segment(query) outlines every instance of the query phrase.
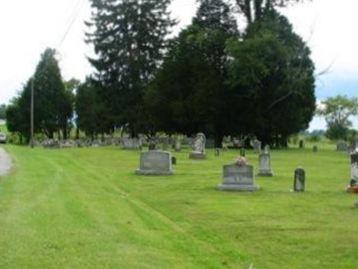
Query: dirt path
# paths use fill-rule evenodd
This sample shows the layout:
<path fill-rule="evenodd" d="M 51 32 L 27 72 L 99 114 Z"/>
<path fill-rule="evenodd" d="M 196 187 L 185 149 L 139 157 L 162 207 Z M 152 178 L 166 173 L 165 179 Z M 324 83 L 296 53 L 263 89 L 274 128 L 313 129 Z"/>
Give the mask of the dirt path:
<path fill-rule="evenodd" d="M 9 155 L 3 148 L 0 148 L 0 176 L 2 176 L 6 175 L 10 172 L 12 165 L 11 157 Z"/>

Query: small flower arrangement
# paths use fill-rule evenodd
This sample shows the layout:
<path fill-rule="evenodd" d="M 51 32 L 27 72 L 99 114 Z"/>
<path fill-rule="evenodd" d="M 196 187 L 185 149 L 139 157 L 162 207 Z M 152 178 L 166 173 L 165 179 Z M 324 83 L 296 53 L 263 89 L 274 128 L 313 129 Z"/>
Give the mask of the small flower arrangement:
<path fill-rule="evenodd" d="M 241 156 L 240 156 L 236 159 L 235 164 L 239 166 L 243 166 L 248 165 L 248 162 L 246 158 Z"/>

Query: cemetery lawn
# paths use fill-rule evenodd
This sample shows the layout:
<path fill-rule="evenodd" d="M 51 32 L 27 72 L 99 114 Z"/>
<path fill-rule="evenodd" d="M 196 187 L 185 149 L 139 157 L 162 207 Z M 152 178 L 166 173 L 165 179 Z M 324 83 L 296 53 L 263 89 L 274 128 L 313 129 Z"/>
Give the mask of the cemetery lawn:
<path fill-rule="evenodd" d="M 330 268 L 334 269 L 357 268 L 358 260 L 358 210 L 352 206 L 358 197 L 344 192 L 350 178 L 350 166 L 347 154 L 335 152 L 332 145 L 319 145 L 319 152 L 315 154 L 311 149 L 301 150 L 272 151 L 273 178 L 258 178 L 256 182 L 263 188 L 257 193 L 230 193 L 217 191 L 216 186 L 221 183 L 222 165 L 232 163 L 239 152 L 230 150 L 220 157 L 214 157 L 214 151 L 208 151 L 208 161 L 193 161 L 188 159 L 188 149 L 176 155 L 179 160 L 173 177 L 144 177 L 133 174 L 139 163 L 139 153 L 135 151 L 124 151 L 113 147 L 103 148 L 54 150 L 36 149 L 6 145 L 6 150 L 12 155 L 15 165 L 12 175 L 0 179 L 0 268 L 8 269 L 45 268 L 56 269 L 159 268 L 244 268 L 271 269 L 284 268 Z M 291 193 L 294 169 L 301 165 L 306 169 L 307 176 L 306 193 L 299 194 Z M 258 156 L 249 151 L 248 158 L 257 169 Z"/>

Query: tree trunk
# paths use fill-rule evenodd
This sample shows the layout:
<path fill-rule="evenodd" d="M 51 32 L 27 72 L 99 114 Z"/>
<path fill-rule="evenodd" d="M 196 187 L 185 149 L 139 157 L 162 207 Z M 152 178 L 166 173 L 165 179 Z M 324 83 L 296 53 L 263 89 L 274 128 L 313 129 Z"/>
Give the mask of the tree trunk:
<path fill-rule="evenodd" d="M 67 124 L 64 124 L 63 129 L 62 133 L 63 131 L 63 139 L 66 140 L 67 140 L 68 137 Z"/>
<path fill-rule="evenodd" d="M 80 136 L 80 131 L 78 127 L 76 127 L 76 139 L 78 140 Z"/>

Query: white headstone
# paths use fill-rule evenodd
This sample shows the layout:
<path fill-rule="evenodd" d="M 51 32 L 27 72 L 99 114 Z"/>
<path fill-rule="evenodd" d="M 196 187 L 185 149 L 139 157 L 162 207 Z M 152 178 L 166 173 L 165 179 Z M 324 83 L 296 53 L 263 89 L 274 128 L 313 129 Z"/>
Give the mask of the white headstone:
<path fill-rule="evenodd" d="M 175 150 L 176 152 L 180 152 L 181 150 L 181 142 L 179 138 L 178 137 L 175 141 Z"/>
<path fill-rule="evenodd" d="M 268 153 L 264 152 L 259 155 L 259 169 L 258 176 L 262 176 L 271 177 L 273 176 L 273 173 L 271 167 L 271 162 L 270 153 Z"/>
<path fill-rule="evenodd" d="M 124 138 L 121 140 L 122 148 L 125 149 L 132 150 L 136 150 L 141 148 L 141 143 L 140 139 L 134 138 Z"/>
<path fill-rule="evenodd" d="M 190 159 L 205 159 L 206 157 L 205 150 L 206 138 L 204 134 L 202 133 L 198 133 L 193 142 L 192 149 L 193 149 L 191 153 L 190 154 Z"/>

